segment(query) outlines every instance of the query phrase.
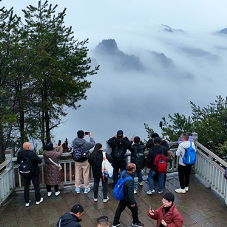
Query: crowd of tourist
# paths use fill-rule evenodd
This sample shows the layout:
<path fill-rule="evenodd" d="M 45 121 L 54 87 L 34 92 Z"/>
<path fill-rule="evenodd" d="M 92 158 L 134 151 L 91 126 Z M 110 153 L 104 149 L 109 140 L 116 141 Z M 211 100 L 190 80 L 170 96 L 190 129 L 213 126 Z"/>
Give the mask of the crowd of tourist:
<path fill-rule="evenodd" d="M 111 153 L 109 154 L 103 151 L 102 144 L 96 143 L 90 132 L 86 132 L 79 130 L 76 137 L 73 142 L 72 156 L 75 162 L 75 191 L 77 194 L 81 193 L 82 181 L 84 185 L 84 194 L 90 193 L 89 174 L 91 165 L 94 180 L 93 197 L 94 202 L 98 202 L 98 190 L 100 179 L 102 183 L 103 197 L 103 203 L 108 202 L 109 198 L 107 193 L 109 175 L 105 176 L 103 168 L 103 160 L 106 159 L 112 165 L 113 173 L 113 189 L 117 185 L 119 178 L 119 172 L 122 172 L 122 179 L 128 178 L 123 185 L 124 198 L 120 200 L 113 220 L 112 227 L 121 226 L 120 217 L 125 208 L 128 207 L 132 214 L 132 226 L 145 226 L 139 219 L 138 214 L 138 207 L 134 196 L 137 192 L 137 185 L 133 178 L 137 175 L 138 179 L 138 186 L 143 186 L 143 182 L 142 169 L 146 166 L 149 170 L 147 179 L 149 187 L 147 194 L 151 195 L 156 193 L 154 178 L 156 175 L 158 180 L 157 193 L 162 195 L 166 176 L 167 162 L 172 160 L 174 155 L 170 150 L 168 143 L 165 139 L 159 137 L 158 133 L 153 133 L 145 145 L 138 135 L 130 140 L 125 136 L 122 130 L 118 130 L 116 134 L 107 141 L 111 149 Z M 22 149 L 18 154 L 17 161 L 20 167 L 19 169 L 24 181 L 24 192 L 25 206 L 29 208 L 30 202 L 29 190 L 30 180 L 33 183 L 35 191 L 36 206 L 43 202 L 39 186 L 39 169 L 38 165 L 43 161 L 31 149 L 31 143 L 25 142 Z M 60 174 L 61 166 L 58 159 L 62 155 L 63 151 L 61 143 L 54 147 L 52 143 L 46 143 L 44 151 L 44 180 L 46 187 L 48 198 L 52 195 L 51 187 L 54 187 L 56 197 L 60 195 L 59 184 L 61 180 Z M 183 219 L 174 204 L 174 194 L 169 192 L 163 195 L 162 206 L 155 210 L 149 207 L 148 216 L 153 219 L 157 220 L 157 227 L 164 226 L 179 227 L 183 226 Z M 185 194 L 189 189 L 189 185 L 191 169 L 192 165 L 185 164 L 183 158 L 188 148 L 192 146 L 195 151 L 195 146 L 192 139 L 191 135 L 187 133 L 183 133 L 178 140 L 179 145 L 176 154 L 179 158 L 178 172 L 179 176 L 180 188 L 176 189 L 175 192 Z M 58 219 L 57 227 L 63 227 L 79 226 L 84 210 L 80 204 L 75 204 L 71 210 Z M 102 216 L 97 218 L 97 227 L 110 226 L 110 224 L 107 216 Z M 131 153 L 130 163 L 126 163 L 126 153 L 128 149 Z M 145 149 L 149 149 L 148 155 L 145 155 Z M 87 134 L 89 140 L 84 139 Z M 129 175 L 133 177 L 128 180 Z"/>

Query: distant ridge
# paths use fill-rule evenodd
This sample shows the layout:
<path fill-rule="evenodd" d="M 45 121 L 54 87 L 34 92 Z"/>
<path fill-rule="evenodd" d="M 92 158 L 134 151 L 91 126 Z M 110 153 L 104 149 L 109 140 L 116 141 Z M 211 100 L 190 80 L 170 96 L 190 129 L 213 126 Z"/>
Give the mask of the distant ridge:
<path fill-rule="evenodd" d="M 115 70 L 124 71 L 134 70 L 139 71 L 143 71 L 144 69 L 144 67 L 139 57 L 138 56 L 125 54 L 123 51 L 120 51 L 115 40 L 113 39 L 105 39 L 96 46 L 95 50 L 94 50 L 96 54 L 98 54 L 100 55 L 98 56 L 112 61 L 110 61 L 114 66 Z"/>

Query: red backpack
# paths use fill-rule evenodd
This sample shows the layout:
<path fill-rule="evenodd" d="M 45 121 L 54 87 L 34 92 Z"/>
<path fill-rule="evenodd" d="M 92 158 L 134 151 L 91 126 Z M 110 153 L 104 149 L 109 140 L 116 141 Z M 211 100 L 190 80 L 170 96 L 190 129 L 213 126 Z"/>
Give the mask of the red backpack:
<path fill-rule="evenodd" d="M 155 171 L 158 173 L 165 173 L 167 169 L 167 164 L 165 154 L 164 156 L 163 152 L 160 154 L 156 155 L 154 162 L 155 167 Z"/>

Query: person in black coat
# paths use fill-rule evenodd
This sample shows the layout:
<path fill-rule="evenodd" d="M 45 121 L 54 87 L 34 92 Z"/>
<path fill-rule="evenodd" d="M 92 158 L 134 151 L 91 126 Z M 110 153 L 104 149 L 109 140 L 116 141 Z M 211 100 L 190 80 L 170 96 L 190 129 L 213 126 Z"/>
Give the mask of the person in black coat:
<path fill-rule="evenodd" d="M 24 192 L 25 206 L 27 206 L 28 207 L 31 201 L 29 197 L 29 190 L 30 180 L 33 183 L 35 191 L 36 204 L 39 205 L 43 200 L 43 198 L 41 196 L 39 184 L 39 169 L 38 164 L 40 164 L 42 163 L 42 159 L 38 157 L 36 153 L 35 152 L 31 150 L 31 145 L 29 142 L 25 142 L 23 145 L 23 150 L 22 150 L 18 152 L 17 161 L 18 165 L 22 161 L 24 157 L 28 157 L 30 160 L 32 164 L 34 169 L 32 175 L 30 176 L 23 176 L 24 184 Z"/>
<path fill-rule="evenodd" d="M 82 221 L 81 217 L 82 217 L 84 210 L 84 208 L 79 204 L 77 204 L 72 207 L 70 212 L 65 213 L 64 215 L 60 217 L 56 226 L 57 227 L 80 227 L 82 226 L 78 223 Z"/>
<path fill-rule="evenodd" d="M 145 157 L 144 153 L 145 149 L 145 146 L 141 140 L 140 137 L 136 136 L 137 137 L 132 138 L 132 142 L 134 142 L 131 146 L 130 150 L 131 152 L 131 162 L 136 164 L 136 170 L 134 174 L 134 177 L 136 173 L 137 174 L 138 180 L 138 184 L 141 186 L 143 186 L 142 169 L 144 168 L 145 164 Z M 137 193 L 136 187 L 136 183 L 134 181 L 134 193 Z"/>
<path fill-rule="evenodd" d="M 113 182 L 114 180 L 113 187 L 114 187 L 118 180 L 118 177 L 119 169 L 122 171 L 126 169 L 126 155 L 127 149 L 130 149 L 131 143 L 128 138 L 124 135 L 122 130 L 118 130 L 116 135 L 108 140 L 107 142 L 109 146 L 110 146 L 112 150 L 111 155 L 113 159 L 113 164 L 112 162 L 113 168 Z"/>
<path fill-rule="evenodd" d="M 119 222 L 121 214 L 127 206 L 131 211 L 133 219 L 132 227 L 133 226 L 143 227 L 145 225 L 139 221 L 138 214 L 138 207 L 135 200 L 134 195 L 134 182 L 133 178 L 131 179 L 124 182 L 124 187 L 123 189 L 124 193 L 124 197 L 119 203 L 117 209 L 115 213 L 114 220 L 112 226 L 113 227 L 120 226 L 120 222 Z M 131 176 L 133 177 L 133 173 L 136 171 L 136 165 L 133 163 L 128 163 L 126 168 L 126 172 L 123 175 L 123 179 L 129 176 Z"/>
<path fill-rule="evenodd" d="M 102 144 L 98 143 L 95 146 L 94 150 L 90 156 L 89 157 L 89 163 L 92 167 L 93 176 L 94 180 L 94 189 L 93 187 L 94 193 L 94 201 L 96 202 L 98 199 L 98 190 L 100 179 L 101 177 L 103 189 L 103 202 L 107 202 L 109 199 L 109 197 L 107 195 L 108 178 L 104 178 L 103 174 L 102 173 L 102 169 L 103 153 Z M 108 160 L 111 164 L 112 160 L 112 157 L 108 154 L 106 154 L 107 161 Z"/>

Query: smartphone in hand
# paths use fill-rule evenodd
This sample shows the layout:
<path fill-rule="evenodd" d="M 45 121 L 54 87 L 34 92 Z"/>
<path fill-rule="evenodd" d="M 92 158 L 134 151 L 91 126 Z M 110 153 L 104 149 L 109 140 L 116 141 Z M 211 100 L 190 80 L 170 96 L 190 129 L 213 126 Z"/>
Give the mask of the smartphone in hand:
<path fill-rule="evenodd" d="M 58 141 L 58 146 L 62 145 L 61 144 L 61 140 Z"/>

